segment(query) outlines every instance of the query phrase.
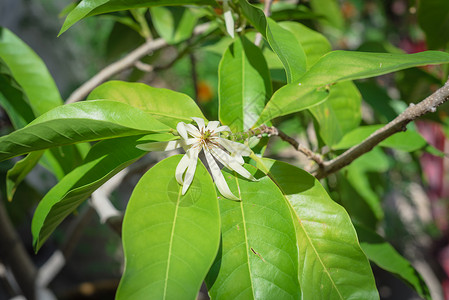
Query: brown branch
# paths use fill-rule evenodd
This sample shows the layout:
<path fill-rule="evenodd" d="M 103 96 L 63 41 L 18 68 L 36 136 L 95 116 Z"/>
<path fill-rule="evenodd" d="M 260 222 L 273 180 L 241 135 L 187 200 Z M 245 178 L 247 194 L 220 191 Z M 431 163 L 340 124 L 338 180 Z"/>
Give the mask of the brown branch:
<path fill-rule="evenodd" d="M 134 66 L 143 57 L 151 53 L 151 52 L 170 46 L 161 38 L 153 40 L 148 41 L 131 52 L 121 59 L 109 65 L 83 84 L 70 95 L 66 102 L 67 104 L 79 101 L 85 98 L 93 89 L 113 76 L 125 70 Z M 211 24 L 209 23 L 204 23 L 195 28 L 193 35 L 199 35 L 206 32 Z"/>
<path fill-rule="evenodd" d="M 385 139 L 398 132 L 405 131 L 408 123 L 427 113 L 436 111 L 436 108 L 445 102 L 449 99 L 449 79 L 445 84 L 445 85 L 416 105 L 412 104 L 402 113 L 388 124 L 376 131 L 361 143 L 349 149 L 334 159 L 324 162 L 313 174 L 319 179 L 324 178 L 348 165 L 363 154 L 369 151 Z"/>

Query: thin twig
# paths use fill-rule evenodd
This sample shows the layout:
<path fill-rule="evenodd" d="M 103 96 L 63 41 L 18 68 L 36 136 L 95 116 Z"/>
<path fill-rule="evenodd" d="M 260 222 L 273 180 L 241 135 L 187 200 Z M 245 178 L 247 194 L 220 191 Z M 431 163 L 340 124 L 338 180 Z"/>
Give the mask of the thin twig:
<path fill-rule="evenodd" d="M 274 0 L 265 0 L 264 11 L 266 17 L 269 17 L 271 14 L 271 8 L 273 1 Z M 260 32 L 258 32 L 255 38 L 254 44 L 257 46 L 259 46 L 262 40 L 262 36 Z"/>
<path fill-rule="evenodd" d="M 416 105 L 412 104 L 402 113 L 388 124 L 376 131 L 361 143 L 349 149 L 334 159 L 324 162 L 313 174 L 319 179 L 324 178 L 348 165 L 363 154 L 369 151 L 385 139 L 398 132 L 405 131 L 408 123 L 427 113 L 436 111 L 436 108 L 445 102 L 449 99 L 449 79 L 445 84 L 445 85 Z"/>
<path fill-rule="evenodd" d="M 93 77 L 84 83 L 70 95 L 66 102 L 67 104 L 79 101 L 83 99 L 96 87 L 111 77 L 125 70 L 134 66 L 136 62 L 140 60 L 143 57 L 155 51 L 163 48 L 169 46 L 166 41 L 161 38 L 146 42 L 131 52 L 123 58 L 109 65 L 103 69 Z M 199 35 L 207 31 L 211 23 L 204 23 L 195 28 L 193 35 Z"/>

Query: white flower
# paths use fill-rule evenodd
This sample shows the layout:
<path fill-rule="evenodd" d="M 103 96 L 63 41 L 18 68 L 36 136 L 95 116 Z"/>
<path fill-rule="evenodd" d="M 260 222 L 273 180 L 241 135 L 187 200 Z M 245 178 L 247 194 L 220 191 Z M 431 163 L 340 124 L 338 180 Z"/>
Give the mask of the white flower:
<path fill-rule="evenodd" d="M 252 152 L 248 146 L 220 137 L 221 132 L 230 132 L 229 126 L 219 126 L 219 121 L 210 121 L 206 127 L 203 119 L 192 117 L 199 127 L 197 129 L 194 125 L 181 122 L 177 124 L 177 131 L 182 139 L 166 142 L 157 142 L 138 145 L 137 148 L 147 151 L 164 151 L 173 150 L 182 147 L 186 150 L 186 154 L 182 158 L 178 164 L 175 173 L 175 177 L 178 183 L 182 185 L 182 194 L 184 195 L 192 182 L 195 172 L 199 153 L 203 150 L 213 178 L 217 187 L 221 194 L 227 198 L 235 200 L 240 200 L 230 190 L 220 169 L 216 161 L 217 160 L 227 168 L 235 171 L 242 176 L 251 180 L 257 180 L 241 165 L 245 164 L 242 156 L 249 156 Z"/>

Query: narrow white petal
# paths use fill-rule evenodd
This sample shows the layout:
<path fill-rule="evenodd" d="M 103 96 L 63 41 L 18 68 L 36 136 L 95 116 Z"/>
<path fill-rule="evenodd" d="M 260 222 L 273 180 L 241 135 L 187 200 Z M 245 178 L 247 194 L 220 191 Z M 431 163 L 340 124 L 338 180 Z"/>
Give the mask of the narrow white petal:
<path fill-rule="evenodd" d="M 186 124 L 186 129 L 188 133 L 192 136 L 196 138 L 200 138 L 201 137 L 201 133 L 200 132 L 196 127 L 191 124 Z"/>
<path fill-rule="evenodd" d="M 241 165 L 244 164 L 244 160 L 242 156 L 238 154 L 234 153 L 230 155 Z"/>
<path fill-rule="evenodd" d="M 188 161 L 189 164 L 186 172 L 182 189 L 182 195 L 184 195 L 188 189 L 193 180 L 197 164 L 199 151 L 200 148 L 196 147 L 195 148 L 191 148 L 187 154 L 186 152 L 186 157 L 187 155 L 189 156 Z"/>
<path fill-rule="evenodd" d="M 228 126 L 224 125 L 225 126 L 221 126 L 214 130 L 215 133 L 222 132 L 224 131 L 231 132 L 230 128 Z"/>
<path fill-rule="evenodd" d="M 242 156 L 248 156 L 250 155 L 252 151 L 251 150 L 247 145 L 236 142 L 222 138 L 219 138 L 218 143 L 231 153 L 233 154 L 235 153 Z"/>
<path fill-rule="evenodd" d="M 204 132 L 205 130 L 205 123 L 204 119 L 195 117 L 192 117 L 192 118 L 198 125 L 199 130 L 200 132 Z"/>
<path fill-rule="evenodd" d="M 235 171 L 239 174 L 245 178 L 255 181 L 257 179 L 253 177 L 251 173 L 242 166 L 231 156 L 221 149 L 217 147 L 215 147 L 211 149 L 212 154 L 224 165 L 229 169 Z"/>
<path fill-rule="evenodd" d="M 210 121 L 207 126 L 206 129 L 206 130 L 213 131 L 219 126 L 220 122 L 218 121 Z"/>
<path fill-rule="evenodd" d="M 182 147 L 190 145 L 196 142 L 196 139 L 189 139 L 185 140 L 177 140 L 165 142 L 155 142 L 140 144 L 136 146 L 138 149 L 146 151 L 168 151 L 176 149 Z"/>
<path fill-rule="evenodd" d="M 182 185 L 183 185 L 184 180 L 183 179 L 183 175 L 185 172 L 189 164 L 189 157 L 186 153 L 181 159 L 176 168 L 175 173 L 175 177 L 178 183 Z M 189 148 L 188 152 L 190 150 Z"/>
<path fill-rule="evenodd" d="M 210 153 L 204 149 L 205 156 L 211 172 L 215 183 L 220 193 L 225 197 L 232 200 L 239 200 L 230 190 L 228 186 L 222 173 L 221 172 L 219 167 Z"/>
<path fill-rule="evenodd" d="M 177 125 L 177 130 L 179 134 L 183 139 L 187 140 L 188 138 L 186 127 L 186 124 L 183 122 L 179 122 Z"/>
<path fill-rule="evenodd" d="M 233 18 L 232 13 L 228 4 L 228 0 L 224 0 L 223 4 L 224 14 L 224 18 L 226 26 L 227 33 L 233 38 L 234 38 L 234 22 Z"/>

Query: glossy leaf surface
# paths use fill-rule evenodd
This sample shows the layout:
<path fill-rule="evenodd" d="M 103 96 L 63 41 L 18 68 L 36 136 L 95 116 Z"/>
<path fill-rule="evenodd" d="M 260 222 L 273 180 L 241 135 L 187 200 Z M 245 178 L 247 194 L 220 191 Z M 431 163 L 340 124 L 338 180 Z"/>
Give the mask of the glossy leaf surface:
<path fill-rule="evenodd" d="M 156 120 L 149 114 L 126 104 L 112 101 L 102 100 L 96 101 L 86 101 L 57 107 L 45 114 L 35 120 L 27 126 L 10 134 L 0 138 L 0 161 L 26 153 L 42 149 L 81 142 L 125 136 L 159 132 L 168 132 L 170 128 Z"/>
<path fill-rule="evenodd" d="M 247 170 L 254 174 L 259 181 L 250 181 L 227 172 L 223 173 L 233 194 L 241 196 L 242 201 L 219 200 L 222 225 L 222 245 L 216 260 L 207 277 L 206 281 L 211 299 L 299 299 L 301 293 L 297 277 L 297 251 L 294 227 L 286 200 L 275 184 L 268 177 L 257 171 L 254 167 L 246 165 Z"/>
<path fill-rule="evenodd" d="M 8 201 L 12 201 L 15 192 L 18 186 L 23 180 L 26 176 L 36 165 L 43 154 L 43 151 L 36 151 L 30 153 L 23 159 L 15 163 L 14 167 L 7 171 L 6 192 Z"/>
<path fill-rule="evenodd" d="M 194 101 L 188 95 L 167 89 L 160 88 L 156 88 L 140 83 L 136 83 L 117 81 L 109 81 L 97 87 L 89 94 L 88 99 L 103 99 L 122 102 L 139 109 L 150 114 L 159 121 L 173 128 L 176 128 L 177 123 L 181 121 L 188 123 L 192 121 L 191 117 L 205 118 L 201 111 Z"/>
<path fill-rule="evenodd" d="M 269 175 L 277 184 L 291 204 L 295 219 L 297 240 L 299 249 L 299 276 L 303 299 L 378 299 L 378 295 L 371 269 L 368 261 L 360 247 L 355 230 L 346 211 L 332 200 L 316 178 L 306 172 L 289 164 L 272 160 L 264 159 L 264 164 L 269 170 Z"/>
<path fill-rule="evenodd" d="M 182 186 L 178 184 L 175 178 L 175 169 L 182 156 L 178 155 L 167 158 L 149 170 L 141 179 L 135 188 L 129 202 L 124 219 L 123 230 L 123 243 L 125 258 L 125 270 L 117 292 L 116 299 L 195 299 L 202 283 L 217 253 L 220 239 L 220 218 L 215 187 L 209 174 L 200 161 L 198 163 L 194 179 L 185 195 L 181 194 Z"/>
<path fill-rule="evenodd" d="M 221 123 L 227 125 L 235 132 L 240 132 L 249 129 L 257 120 L 267 100 L 271 95 L 272 91 L 269 72 L 264 58 L 260 49 L 244 37 L 236 39 L 229 47 L 224 54 L 219 66 L 219 116 Z"/>
<path fill-rule="evenodd" d="M 197 21 L 197 17 L 187 8 L 181 7 L 175 7 L 171 8 L 167 7 L 151 7 L 150 10 L 152 18 L 153 23 L 155 28 L 161 37 L 170 44 L 174 44 L 178 43 L 187 39 L 191 36 Z"/>
<path fill-rule="evenodd" d="M 64 23 L 59 34 L 63 33 L 77 22 L 86 17 L 105 13 L 135 8 L 156 6 L 183 5 L 195 4 L 196 5 L 216 5 L 215 0 L 146 0 L 142 1 L 130 0 L 82 0 L 68 15 L 64 22 Z"/>
<path fill-rule="evenodd" d="M 145 154 L 146 152 L 136 148 L 137 144 L 155 141 L 166 140 L 168 135 L 155 134 L 153 135 L 125 137 L 102 141 L 94 145 L 90 150 L 83 163 L 59 181 L 45 196 L 39 204 L 35 212 L 32 223 L 33 244 L 36 251 L 38 250 L 53 231 L 62 221 L 62 220 L 84 201 L 99 187 L 118 172 Z"/>

